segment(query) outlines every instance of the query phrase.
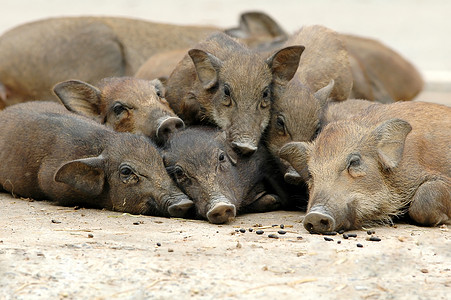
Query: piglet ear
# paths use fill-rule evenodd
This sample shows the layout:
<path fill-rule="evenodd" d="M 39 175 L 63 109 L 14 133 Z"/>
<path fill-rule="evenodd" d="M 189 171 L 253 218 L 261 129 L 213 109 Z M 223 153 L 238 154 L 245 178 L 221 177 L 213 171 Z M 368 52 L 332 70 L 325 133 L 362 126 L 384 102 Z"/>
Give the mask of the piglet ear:
<path fill-rule="evenodd" d="M 192 60 L 195 66 L 196 71 L 199 79 L 205 89 L 209 89 L 213 87 L 217 83 L 218 79 L 218 71 L 222 63 L 220 59 L 213 55 L 209 53 L 202 50 L 196 49 L 192 49 L 188 51 L 188 53 Z"/>
<path fill-rule="evenodd" d="M 322 108 L 326 107 L 327 102 L 334 87 L 334 80 L 332 79 L 329 83 L 329 84 L 315 92 L 314 97 L 319 101 L 320 105 Z"/>
<path fill-rule="evenodd" d="M 291 142 L 286 144 L 280 149 L 279 153 L 279 157 L 287 161 L 306 182 L 309 176 L 307 163 L 310 150 L 311 146 L 304 142 Z"/>
<path fill-rule="evenodd" d="M 105 176 L 103 169 L 105 159 L 104 159 L 102 155 L 99 156 L 70 161 L 62 165 L 55 175 L 54 180 L 68 185 L 84 194 L 91 196 L 97 196 L 101 194 L 104 188 Z"/>
<path fill-rule="evenodd" d="M 269 66 L 271 70 L 273 75 L 273 79 L 275 83 L 280 85 L 284 85 L 293 78 L 298 68 L 300 60 L 301 55 L 306 47 L 298 45 L 300 46 L 290 46 L 282 49 L 278 51 L 268 58 L 266 62 Z"/>
<path fill-rule="evenodd" d="M 411 125 L 406 121 L 399 119 L 391 119 L 378 125 L 372 134 L 376 141 L 378 159 L 382 166 L 386 169 L 394 168 L 398 165 L 402 158 L 406 138 L 408 134 L 412 129 Z"/>
<path fill-rule="evenodd" d="M 69 80 L 67 81 L 61 82 L 55 85 L 53 89 L 54 93 L 68 110 L 93 119 L 97 119 L 100 114 L 101 92 L 98 88 L 80 80 Z"/>

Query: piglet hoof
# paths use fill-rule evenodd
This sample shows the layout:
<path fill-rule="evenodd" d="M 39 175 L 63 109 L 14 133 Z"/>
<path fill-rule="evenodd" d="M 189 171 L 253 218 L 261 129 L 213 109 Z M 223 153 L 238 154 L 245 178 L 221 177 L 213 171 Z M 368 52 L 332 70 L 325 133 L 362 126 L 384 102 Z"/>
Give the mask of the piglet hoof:
<path fill-rule="evenodd" d="M 170 138 L 170 136 L 176 132 L 184 129 L 185 128 L 185 124 L 184 123 L 180 118 L 176 117 L 169 117 L 165 119 L 159 124 L 159 125 L 156 132 L 156 135 L 159 140 L 166 141 Z"/>
<path fill-rule="evenodd" d="M 235 205 L 227 203 L 221 202 L 218 203 L 213 206 L 207 213 L 207 218 L 211 223 L 218 224 L 225 223 L 232 219 L 236 216 L 236 209 Z"/>
<path fill-rule="evenodd" d="M 309 231 L 311 233 L 323 233 L 330 232 L 335 230 L 335 221 L 332 216 L 324 212 L 316 211 L 310 211 L 305 217 L 303 222 L 305 229 Z"/>
<path fill-rule="evenodd" d="M 177 203 L 173 204 L 168 207 L 168 211 L 171 217 L 184 217 L 187 213 L 194 205 L 193 201 L 192 201 L 188 199 L 183 199 Z"/>

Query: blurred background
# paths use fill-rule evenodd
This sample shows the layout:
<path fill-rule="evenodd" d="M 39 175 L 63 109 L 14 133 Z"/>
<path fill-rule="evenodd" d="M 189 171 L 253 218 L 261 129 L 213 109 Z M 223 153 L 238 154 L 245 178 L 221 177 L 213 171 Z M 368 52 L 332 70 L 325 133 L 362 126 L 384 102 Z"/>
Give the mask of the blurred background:
<path fill-rule="evenodd" d="M 48 17 L 88 15 L 108 15 L 134 17 L 159 22 L 182 24 L 208 24 L 227 28 L 237 26 L 240 13 L 248 11 L 261 11 L 271 15 L 287 32 L 292 32 L 304 25 L 320 24 L 343 33 L 350 33 L 374 38 L 391 47 L 412 62 L 421 72 L 426 82 L 425 90 L 417 99 L 443 103 L 451 106 L 451 1 L 447 0 L 277 0 L 168 0 L 164 1 L 144 0 L 79 0 L 75 1 L 41 0 L 36 1 L 22 0 L 7 1 L 3 0 L 1 4 L 0 34 L 20 24 Z"/>

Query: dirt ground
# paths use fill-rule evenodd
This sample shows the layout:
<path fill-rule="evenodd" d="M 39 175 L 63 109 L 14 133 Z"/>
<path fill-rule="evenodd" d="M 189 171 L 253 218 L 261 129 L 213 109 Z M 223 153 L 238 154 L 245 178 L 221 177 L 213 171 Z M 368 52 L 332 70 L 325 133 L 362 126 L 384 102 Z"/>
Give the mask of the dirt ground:
<path fill-rule="evenodd" d="M 2 227 L 0 233 L 0 299 L 259 299 L 416 299 L 448 299 L 451 292 L 451 226 L 428 228 L 404 224 L 372 228 L 381 241 L 370 241 L 366 230 L 352 231 L 357 237 L 311 235 L 302 226 L 303 213 L 283 211 L 243 215 L 226 225 L 214 225 L 204 221 L 138 216 L 102 210 L 61 207 L 45 202 L 16 199 L 7 194 L 0 194 Z M 265 232 L 261 235 L 255 234 L 258 226 Z M 282 223 L 286 234 L 277 233 Z M 278 238 L 269 238 L 268 234 L 275 234 Z"/>

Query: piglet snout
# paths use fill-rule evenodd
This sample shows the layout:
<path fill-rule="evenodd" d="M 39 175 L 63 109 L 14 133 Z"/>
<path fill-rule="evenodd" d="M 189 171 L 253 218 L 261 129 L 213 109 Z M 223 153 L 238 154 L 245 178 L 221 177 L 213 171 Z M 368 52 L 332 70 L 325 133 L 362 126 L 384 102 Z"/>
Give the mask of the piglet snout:
<path fill-rule="evenodd" d="M 333 217 L 322 209 L 318 209 L 309 212 L 305 217 L 303 222 L 305 229 L 312 233 L 324 233 L 333 231 L 335 228 L 335 221 Z"/>
<path fill-rule="evenodd" d="M 207 213 L 207 218 L 211 223 L 218 224 L 225 223 L 232 219 L 236 216 L 236 209 L 235 205 L 228 203 L 223 202 L 219 202 L 214 205 Z"/>
<path fill-rule="evenodd" d="M 185 124 L 184 123 L 180 118 L 176 117 L 168 117 L 161 122 L 158 127 L 156 133 L 157 138 L 165 141 L 174 133 L 185 128 Z"/>

